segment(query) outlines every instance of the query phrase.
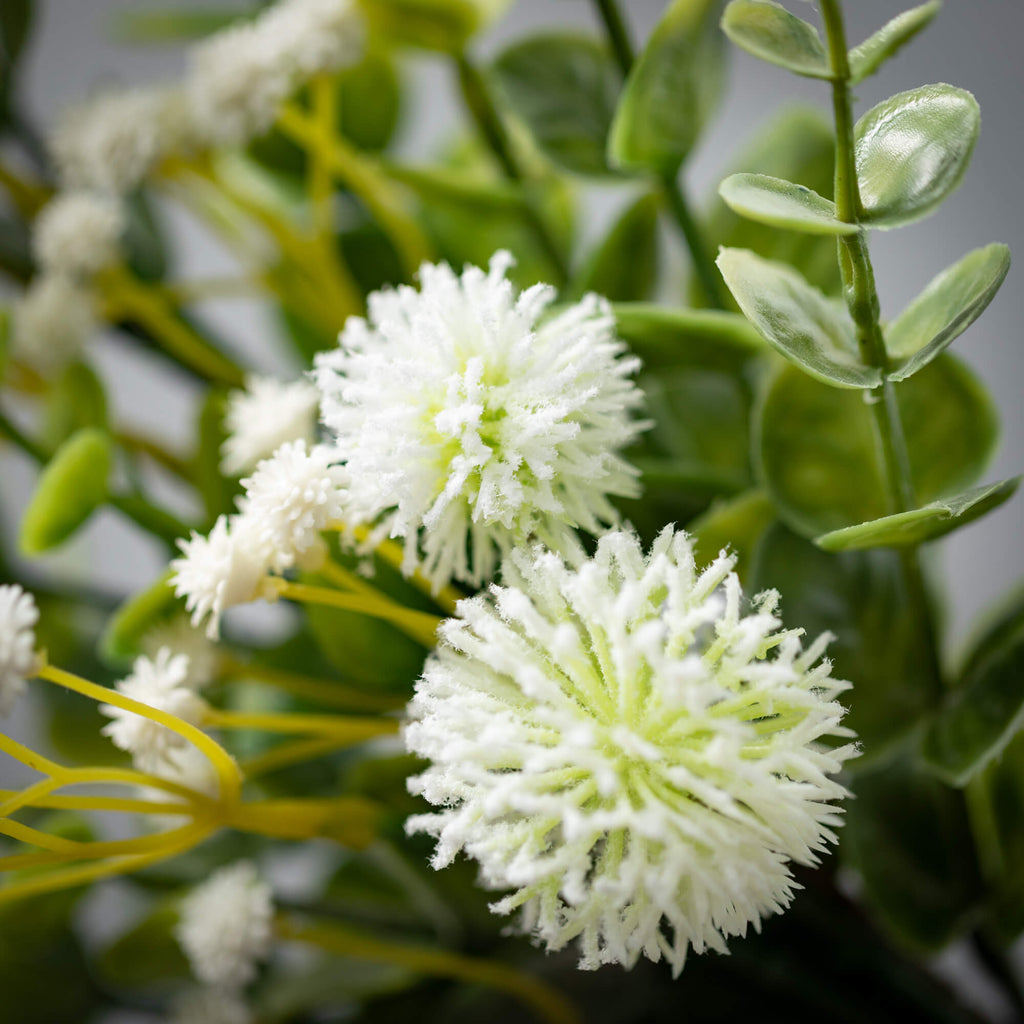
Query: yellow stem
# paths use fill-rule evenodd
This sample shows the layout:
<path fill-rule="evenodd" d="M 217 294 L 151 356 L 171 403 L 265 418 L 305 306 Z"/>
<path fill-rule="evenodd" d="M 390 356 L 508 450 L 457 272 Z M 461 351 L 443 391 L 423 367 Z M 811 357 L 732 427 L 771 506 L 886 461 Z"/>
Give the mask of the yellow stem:
<path fill-rule="evenodd" d="M 177 307 L 212 299 L 247 297 L 258 295 L 260 287 L 266 283 L 259 274 L 179 281 L 159 286 L 159 293 L 170 303 Z"/>
<path fill-rule="evenodd" d="M 124 798 L 89 796 L 41 795 L 22 805 L 45 809 L 62 810 L 108 812 L 140 814 L 172 814 L 184 812 L 190 805 L 184 802 L 178 802 Z M 0 789 L 0 798 L 16 795 L 16 791 Z"/>
<path fill-rule="evenodd" d="M 115 438 L 120 445 L 130 451 L 143 454 L 175 475 L 191 482 L 189 467 L 184 459 L 170 451 L 154 440 L 128 430 L 122 430 L 115 433 Z"/>
<path fill-rule="evenodd" d="M 335 707 L 358 710 L 375 711 L 395 710 L 404 704 L 404 700 L 390 696 L 369 693 L 328 680 L 320 679 L 252 663 L 227 658 L 222 660 L 221 675 L 226 678 L 246 679 L 269 685 L 298 697 Z"/>
<path fill-rule="evenodd" d="M 90 766 L 81 768 L 63 769 L 60 780 L 60 786 L 120 784 L 158 789 L 180 797 L 187 801 L 213 806 L 216 802 L 205 795 L 180 784 L 157 776 L 128 769 L 97 766 Z M 166 808 L 170 804 L 160 804 Z"/>
<path fill-rule="evenodd" d="M 311 153 L 315 152 L 332 174 L 361 199 L 394 246 L 407 274 L 411 277 L 423 262 L 433 258 L 432 247 L 417 223 L 404 208 L 401 195 L 382 173 L 377 163 L 354 149 L 335 134 L 323 134 L 318 125 L 300 108 L 293 104 L 285 104 L 278 116 L 278 127 L 294 141 Z"/>
<path fill-rule="evenodd" d="M 242 765 L 246 778 L 250 780 L 291 765 L 313 760 L 326 754 L 341 749 L 348 744 L 334 737 L 319 737 L 283 743 L 269 751 L 244 761 Z"/>
<path fill-rule="evenodd" d="M 336 955 L 398 965 L 422 974 L 484 985 L 508 993 L 529 1006 L 539 1018 L 551 1024 L 582 1024 L 582 1018 L 572 1003 L 556 989 L 537 978 L 504 964 L 477 959 L 445 951 L 412 946 L 384 941 L 335 923 L 301 924 L 280 914 L 276 920 L 277 933 L 283 938 L 308 943 Z"/>
<path fill-rule="evenodd" d="M 210 708 L 203 721 L 212 728 L 231 729 L 251 729 L 284 734 L 312 734 L 317 736 L 330 737 L 347 744 L 357 744 L 379 736 L 396 734 L 400 725 L 395 719 L 357 718 L 347 716 L 261 712 L 239 712 Z"/>
<path fill-rule="evenodd" d="M 330 168 L 325 161 L 320 147 L 312 147 L 308 153 L 308 188 L 316 237 L 325 248 L 332 253 L 334 248 L 333 183 Z M 338 113 L 338 93 L 336 77 L 322 74 L 315 77 L 310 84 L 313 120 L 319 135 L 323 137 L 333 137 L 336 129 Z"/>
<path fill-rule="evenodd" d="M 208 758 L 218 777 L 221 800 L 230 803 L 237 802 L 241 791 L 242 777 L 235 760 L 215 741 L 201 730 L 172 715 L 127 697 L 115 690 L 102 687 L 56 667 L 46 665 L 36 673 L 39 677 L 98 701 L 141 715 L 168 728 L 195 746 Z"/>
<path fill-rule="evenodd" d="M 56 853 L 72 853 L 83 845 L 82 843 L 54 836 L 9 819 L 0 819 L 0 833 L 31 846 L 35 846 Z"/>
<path fill-rule="evenodd" d="M 212 382 L 238 387 L 244 385 L 244 373 L 234 362 L 211 346 L 184 321 L 179 318 L 164 295 L 134 278 L 125 267 L 110 267 L 98 279 L 113 316 L 121 316 L 136 320 L 144 326 L 167 353 Z"/>
<path fill-rule="evenodd" d="M 279 799 L 242 804 L 234 809 L 228 823 L 234 828 L 252 833 L 276 838 L 296 840 L 319 838 L 331 839 L 351 848 L 364 849 L 378 839 L 378 825 L 381 815 L 380 806 L 359 797 L 341 797 L 329 800 L 315 799 Z"/>
<path fill-rule="evenodd" d="M 24 806 L 29 806 L 39 797 L 44 796 L 61 787 L 62 783 L 58 777 L 50 777 L 32 785 L 10 797 L 0 805 L 0 819 L 8 817 Z"/>
<path fill-rule="evenodd" d="M 430 614 L 410 609 L 390 600 L 341 592 L 327 588 L 292 582 L 273 576 L 269 581 L 279 596 L 298 602 L 321 604 L 349 611 L 390 622 L 407 635 L 429 649 L 436 643 L 436 630 L 443 619 Z"/>
<path fill-rule="evenodd" d="M 82 885 L 98 879 L 131 872 L 169 858 L 197 845 L 216 830 L 216 825 L 195 823 L 177 832 L 178 838 L 172 842 L 167 842 L 161 849 L 137 856 L 124 857 L 41 874 L 4 887 L 0 887 L 0 905 L 32 896 Z M 11 858 L 6 858 L 0 862 L 2 869 Z"/>
<path fill-rule="evenodd" d="M 356 593 L 387 599 L 380 590 L 366 579 L 340 565 L 332 559 L 328 559 L 318 571 L 332 583 Z"/>
<path fill-rule="evenodd" d="M 4 753 L 30 768 L 44 774 L 50 775 L 59 774 L 64 767 L 34 751 L 0 731 L 0 752 Z"/>

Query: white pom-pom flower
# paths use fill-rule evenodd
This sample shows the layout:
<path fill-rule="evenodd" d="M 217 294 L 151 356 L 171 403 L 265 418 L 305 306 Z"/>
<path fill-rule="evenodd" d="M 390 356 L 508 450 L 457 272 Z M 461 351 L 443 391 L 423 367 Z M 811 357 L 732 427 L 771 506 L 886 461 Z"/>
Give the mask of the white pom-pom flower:
<path fill-rule="evenodd" d="M 43 275 L 36 278 L 15 304 L 13 311 L 13 347 L 18 356 L 41 371 L 52 371 L 78 356 L 88 338 L 96 329 L 93 292 L 76 281 L 63 275 Z"/>
<path fill-rule="evenodd" d="M 116 690 L 123 695 L 157 710 L 170 714 L 192 725 L 198 725 L 206 710 L 206 704 L 187 683 L 189 665 L 187 656 L 173 654 L 168 648 L 162 648 L 153 660 L 141 655 L 134 663 L 132 673 L 117 684 Z M 112 720 L 101 730 L 117 747 L 131 753 L 136 764 L 142 770 L 160 773 L 166 769 L 160 766 L 173 766 L 171 751 L 185 747 L 188 742 L 174 731 L 146 716 L 111 705 L 100 705 L 100 711 Z"/>
<path fill-rule="evenodd" d="M 231 391 L 228 398 L 224 421 L 228 435 L 222 447 L 221 469 L 225 474 L 234 475 L 254 469 L 259 461 L 270 456 L 285 442 L 303 440 L 310 444 L 314 443 L 319 396 L 316 386 L 302 379 L 286 383 L 271 378 L 251 376 L 246 381 L 246 390 Z"/>
<path fill-rule="evenodd" d="M 273 901 L 271 889 L 259 876 L 255 866 L 249 861 L 241 861 L 220 870 L 190 893 L 182 903 L 180 920 L 176 932 L 178 940 L 189 959 L 194 974 L 202 983 L 240 990 L 255 977 L 257 963 L 268 956 L 272 942 Z"/>
<path fill-rule="evenodd" d="M 222 654 L 217 645 L 200 630 L 194 627 L 186 615 L 176 615 L 151 627 L 142 638 L 140 646 L 143 654 L 153 658 L 161 648 L 167 648 L 174 654 L 182 654 L 188 657 L 189 669 L 185 684 L 197 691 L 203 691 L 217 676 L 221 668 Z"/>
<path fill-rule="evenodd" d="M 491 907 L 501 914 L 521 908 L 523 929 L 554 951 L 578 939 L 582 968 L 664 957 L 678 973 L 689 949 L 725 951 L 725 940 L 788 905 L 795 887 L 788 864 L 814 864 L 840 822 L 835 801 L 847 793 L 833 777 L 856 751 L 852 745 L 827 746 L 829 739 L 849 737 L 836 696 L 850 684 L 831 679 L 824 635 L 804 650 L 798 630 L 781 629 L 775 591 L 759 595 L 746 615 L 733 559 L 723 556 L 699 573 L 687 537 L 668 528 L 645 556 L 636 537 L 620 530 L 601 537 L 595 556 L 574 566 L 542 549 L 516 551 L 503 569 L 505 585 L 459 604 L 459 618 L 442 626 L 443 643 L 428 662 L 412 703 L 405 738 L 409 750 L 433 762 L 409 787 L 441 810 L 409 819 L 408 828 L 438 837 L 434 867 L 443 867 L 461 850 L 478 860 L 486 887 L 515 890 Z"/>
<path fill-rule="evenodd" d="M 33 252 L 44 272 L 87 278 L 121 258 L 120 240 L 125 228 L 124 212 L 117 201 L 96 193 L 82 191 L 60 193 L 43 208 L 33 226 Z"/>
<path fill-rule="evenodd" d="M 169 1024 L 251 1024 L 252 1016 L 246 1003 L 236 993 L 219 988 L 209 987 L 194 989 L 186 993 L 175 1002 Z"/>
<path fill-rule="evenodd" d="M 180 557 L 171 561 L 176 596 L 185 597 L 192 625 L 198 627 L 207 620 L 207 636 L 212 640 L 218 639 L 221 616 L 227 608 L 254 600 L 260 595 L 262 584 L 268 572 L 266 553 L 249 521 L 243 517 L 228 517 L 221 515 L 207 537 L 193 532 L 189 540 L 179 539 Z"/>
<path fill-rule="evenodd" d="M 203 137 L 212 144 L 239 145 L 269 130 L 283 101 L 312 76 L 356 62 L 363 49 L 363 18 L 352 0 L 281 0 L 253 20 L 231 26 L 202 41 L 192 50 L 187 88 L 194 120 Z"/>
<path fill-rule="evenodd" d="M 92 189 L 114 194 L 124 194 L 136 187 L 163 157 L 191 148 L 193 133 L 183 92 L 178 88 L 157 86 L 105 92 L 68 111 L 62 118 L 51 142 L 51 148 L 62 180 L 67 186 Z"/>
<path fill-rule="evenodd" d="M 638 472 L 620 454 L 645 426 L 632 417 L 644 398 L 629 376 L 639 367 L 616 336 L 608 304 L 594 295 L 548 319 L 542 319 L 556 292 L 540 284 L 518 295 L 506 276 L 512 257 L 499 251 L 486 272 L 470 266 L 459 276 L 446 264 L 422 266 L 420 291 L 407 287 L 374 293 L 369 298 L 369 321 L 350 317 L 337 350 L 318 355 L 316 377 L 321 393 L 321 415 L 350 471 L 350 516 L 405 540 L 405 571 L 420 567 L 436 588 L 453 579 L 477 585 L 491 577 L 501 554 L 532 537 L 559 551 L 576 548 L 576 526 L 595 534 L 617 519 L 610 495 L 636 496 Z"/>
<path fill-rule="evenodd" d="M 34 628 L 39 617 L 34 597 L 17 584 L 0 585 L 0 717 L 6 717 L 24 691 L 26 679 L 34 672 L 37 662 L 36 645 Z"/>
<path fill-rule="evenodd" d="M 339 520 L 343 512 L 348 474 L 344 467 L 337 465 L 334 452 L 325 446 L 315 446 L 310 451 L 302 440 L 284 444 L 268 459 L 261 461 L 253 475 L 242 482 L 245 492 L 240 514 L 250 525 L 265 553 L 265 561 L 273 571 L 281 573 L 296 565 L 313 571 L 321 565 L 326 554 L 326 546 L 321 534 L 331 523 Z"/>

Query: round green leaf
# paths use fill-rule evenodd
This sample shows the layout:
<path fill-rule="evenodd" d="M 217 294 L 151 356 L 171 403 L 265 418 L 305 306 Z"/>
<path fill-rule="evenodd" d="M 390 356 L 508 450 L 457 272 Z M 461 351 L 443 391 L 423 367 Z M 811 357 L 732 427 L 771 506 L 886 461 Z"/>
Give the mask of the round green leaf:
<path fill-rule="evenodd" d="M 918 33 L 930 23 L 941 7 L 941 0 L 931 0 L 927 3 L 901 13 L 890 21 L 861 44 L 850 51 L 849 62 L 852 84 L 856 84 L 873 73 Z"/>
<path fill-rule="evenodd" d="M 886 346 L 890 357 L 896 368 L 888 374 L 892 380 L 903 380 L 928 363 L 956 339 L 983 313 L 998 291 L 1009 270 L 1010 252 L 1007 246 L 996 243 L 971 252 L 956 264 L 939 274 L 886 331 Z"/>
<path fill-rule="evenodd" d="M 779 4 L 766 0 L 734 0 L 728 6 L 722 19 L 722 29 L 731 41 L 754 56 L 804 76 L 827 79 L 832 75 L 828 55 L 815 28 L 792 14 Z"/>
<path fill-rule="evenodd" d="M 716 263 L 740 308 L 765 339 L 784 356 L 816 379 L 841 388 L 872 388 L 882 382 L 880 370 L 862 364 L 852 321 L 843 305 L 830 299 L 813 287 L 798 273 L 784 264 L 764 259 L 749 251 L 722 248 Z"/>
<path fill-rule="evenodd" d="M 105 428 L 107 424 L 107 402 L 104 388 L 100 379 L 86 362 L 76 361 L 67 365 L 54 381 L 46 402 L 46 426 L 45 437 L 50 447 L 55 448 L 64 442 L 78 430 L 85 427 Z"/>
<path fill-rule="evenodd" d="M 659 196 L 650 192 L 629 205 L 600 244 L 590 255 L 574 283 L 572 293 L 578 296 L 588 292 L 595 292 L 613 301 L 641 301 L 649 295 L 655 285 L 658 267 L 658 242 L 657 235 L 660 205 Z"/>
<path fill-rule="evenodd" d="M 585 175 L 609 174 L 606 158 L 607 137 L 619 91 L 619 75 L 606 48 L 587 36 L 562 33 L 533 36 L 506 49 L 494 63 L 494 72 L 510 107 L 523 119 L 540 149 L 554 161 L 569 171 Z"/>
<path fill-rule="evenodd" d="M 808 538 L 889 515 L 885 499 L 885 478 L 880 464 L 873 416 L 862 394 L 826 387 L 793 367 L 785 366 L 774 376 L 762 401 L 757 449 L 763 477 L 782 518 L 795 530 Z M 913 489 L 919 501 L 927 502 L 961 491 L 975 483 L 993 453 L 998 432 L 995 410 L 984 387 L 963 364 L 946 352 L 915 376 L 897 386 L 896 394 L 910 456 Z"/>
<path fill-rule="evenodd" d="M 980 129 L 980 109 L 974 97 L 968 91 L 937 83 L 895 95 L 871 110 L 857 123 L 855 130 L 856 165 L 865 222 L 875 227 L 890 228 L 922 218 L 938 206 L 959 184 L 974 148 Z"/>
<path fill-rule="evenodd" d="M 699 565 L 709 563 L 725 548 L 737 554 L 737 571 L 745 583 L 755 549 L 763 534 L 775 519 L 775 508 L 764 490 L 754 489 L 728 500 L 717 502 L 705 513 L 686 527 L 693 539 L 696 559 Z"/>
<path fill-rule="evenodd" d="M 741 173 L 728 176 L 719 187 L 719 193 L 728 206 L 736 212 L 761 223 L 811 234 L 832 235 L 846 235 L 858 233 L 858 226 L 837 219 L 835 204 L 805 186 L 765 175 Z"/>
<path fill-rule="evenodd" d="M 27 555 L 38 555 L 55 547 L 71 536 L 108 497 L 108 479 L 112 461 L 110 438 L 103 430 L 87 428 L 76 433 L 57 451 L 44 470 L 22 520 L 19 542 L 22 551 Z"/>
<path fill-rule="evenodd" d="M 608 141 L 608 156 L 611 166 L 674 175 L 695 144 L 718 103 L 724 82 L 725 40 L 717 25 L 722 0 L 672 0 L 630 73 L 617 108 Z"/>
<path fill-rule="evenodd" d="M 918 544 L 936 539 L 976 520 L 1008 500 L 1017 491 L 1021 476 L 968 491 L 954 497 L 939 500 L 922 507 L 831 532 L 815 539 L 815 544 L 828 551 L 852 550 L 875 547 L 895 547 Z"/>
<path fill-rule="evenodd" d="M 477 0 L 361 0 L 360 5 L 371 27 L 388 41 L 442 52 L 457 53 L 462 51 L 472 36 L 503 8 L 503 3 L 482 4 Z"/>

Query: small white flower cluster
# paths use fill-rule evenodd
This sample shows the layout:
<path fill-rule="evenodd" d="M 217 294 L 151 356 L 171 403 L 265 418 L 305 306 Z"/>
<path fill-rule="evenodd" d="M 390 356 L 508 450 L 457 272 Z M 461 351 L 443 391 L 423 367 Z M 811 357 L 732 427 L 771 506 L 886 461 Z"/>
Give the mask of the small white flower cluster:
<path fill-rule="evenodd" d="M 492 258 L 488 272 L 468 266 L 460 276 L 445 264 L 422 266 L 420 291 L 406 286 L 371 294 L 368 320 L 350 318 L 337 348 L 316 358 L 322 419 L 351 475 L 348 516 L 351 523 L 376 524 L 376 534 L 404 538 L 406 573 L 419 567 L 437 588 L 453 579 L 478 586 L 492 576 L 500 556 L 525 541 L 538 539 L 554 550 L 570 551 L 578 548 L 577 527 L 594 534 L 618 519 L 609 497 L 637 495 L 639 474 L 620 454 L 647 425 L 632 418 L 644 397 L 630 378 L 639 365 L 616 337 L 608 304 L 594 295 L 545 319 L 556 291 L 539 284 L 518 295 L 506 275 L 513 258 L 501 251 Z"/>
<path fill-rule="evenodd" d="M 827 635 L 803 650 L 799 630 L 782 630 L 774 591 L 759 595 L 746 615 L 733 559 L 723 556 L 699 573 L 688 538 L 667 528 L 646 557 L 634 535 L 616 530 L 600 538 L 595 556 L 573 565 L 542 549 L 516 551 L 502 571 L 506 585 L 460 603 L 459 618 L 442 626 L 443 644 L 429 660 L 411 706 L 405 738 L 409 750 L 433 763 L 409 785 L 440 810 L 411 818 L 406 827 L 438 837 L 434 867 L 443 867 L 461 850 L 478 861 L 485 886 L 515 890 L 491 907 L 500 914 L 522 909 L 522 927 L 554 951 L 579 939 L 582 968 L 665 957 L 678 974 L 689 948 L 725 952 L 725 940 L 788 905 L 795 887 L 788 863 L 814 864 L 840 822 L 836 801 L 847 793 L 832 777 L 857 750 L 822 742 L 853 735 L 840 724 L 845 710 L 834 698 L 850 684 L 835 680 L 822 656 Z"/>
<path fill-rule="evenodd" d="M 192 725 L 198 725 L 208 707 L 189 683 L 189 661 L 185 654 L 174 654 L 167 648 L 161 648 L 154 659 L 142 656 L 135 660 L 132 673 L 117 684 L 116 689 L 122 695 L 154 709 L 174 716 Z M 191 746 L 185 739 L 169 728 L 144 715 L 104 703 L 99 710 L 112 721 L 101 730 L 117 747 L 132 754 L 134 762 L 140 770 L 168 777 L 191 770 L 187 761 L 177 761 L 173 754 Z"/>
<path fill-rule="evenodd" d="M 167 648 L 175 655 L 182 654 L 188 657 L 188 671 L 187 686 L 198 692 L 204 690 L 218 675 L 222 658 L 221 651 L 203 632 L 192 626 L 187 616 L 177 614 L 156 624 L 146 631 L 140 643 L 141 652 L 151 658 L 155 658 L 161 648 Z"/>
<path fill-rule="evenodd" d="M 229 394 L 224 419 L 227 436 L 222 448 L 221 470 L 226 474 L 234 475 L 254 469 L 260 460 L 269 458 L 283 443 L 302 440 L 312 445 L 315 439 L 319 395 L 315 385 L 303 379 L 284 383 L 268 377 L 249 376 L 244 390 L 235 390 Z"/>
<path fill-rule="evenodd" d="M 220 870 L 196 888 L 183 900 L 176 934 L 198 980 L 227 994 L 235 995 L 255 978 L 257 963 L 269 955 L 272 943 L 273 902 L 271 889 L 259 876 L 255 865 L 248 861 L 240 861 Z"/>
<path fill-rule="evenodd" d="M 208 637 L 217 638 L 222 613 L 231 606 L 252 601 L 261 595 L 268 573 L 282 573 L 295 566 L 312 570 L 321 565 L 326 549 L 320 533 L 341 516 L 349 474 L 335 463 L 334 453 L 322 445 L 309 449 L 303 439 L 281 445 L 273 456 L 260 462 L 252 476 L 242 481 L 246 491 L 235 516 L 221 516 L 208 537 L 193 533 L 191 539 L 178 541 L 183 556 L 171 562 L 176 595 L 185 597 L 195 627 L 206 621 Z"/>
<path fill-rule="evenodd" d="M 41 210 L 33 226 L 33 252 L 38 265 L 45 275 L 61 275 L 87 281 L 102 269 L 121 258 L 120 240 L 125 228 L 124 212 L 118 202 L 99 193 L 78 191 L 60 193 Z"/>
<path fill-rule="evenodd" d="M 196 45 L 191 54 L 190 69 L 186 87 L 196 128 L 209 144 L 240 145 L 270 129 L 282 103 L 314 75 L 356 63 L 363 51 L 363 18 L 354 0 L 280 0 L 253 20 L 233 25 Z"/>
<path fill-rule="evenodd" d="M 36 642 L 34 628 L 38 621 L 39 613 L 33 596 L 17 584 L 0 584 L 0 717 L 6 717 L 25 688 L 26 679 L 33 673 L 37 663 Z"/>

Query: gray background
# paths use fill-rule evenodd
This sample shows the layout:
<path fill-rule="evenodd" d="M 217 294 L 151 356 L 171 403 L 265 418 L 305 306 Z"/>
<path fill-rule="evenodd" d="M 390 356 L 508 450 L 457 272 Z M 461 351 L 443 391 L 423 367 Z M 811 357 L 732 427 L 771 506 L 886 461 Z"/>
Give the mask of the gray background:
<path fill-rule="evenodd" d="M 884 314 L 891 318 L 938 272 L 972 248 L 997 240 L 1008 243 L 1024 264 L 1024 206 L 1020 198 L 1024 64 L 1020 59 L 1024 6 L 1019 0 L 949 0 L 933 26 L 889 66 L 858 89 L 858 113 L 896 91 L 945 80 L 975 92 L 983 112 L 982 135 L 964 185 L 936 215 L 910 228 L 871 236 Z M 26 67 L 25 90 L 40 121 L 49 125 L 62 107 L 105 85 L 171 78 L 183 68 L 183 55 L 175 48 L 128 48 L 110 41 L 114 15 L 148 6 L 128 0 L 42 0 L 34 48 Z M 1016 585 L 1024 565 L 1020 545 L 1024 524 L 1024 499 L 1019 498 L 944 544 L 942 561 L 951 602 L 947 646 L 952 654 L 962 645 L 976 616 Z M 1020 268 L 1015 268 L 987 313 L 956 346 L 992 391 L 1004 424 L 1004 443 L 985 479 L 1008 477 L 1024 469 L 1024 353 L 1019 326 L 1024 320 Z M 735 53 L 725 109 L 688 168 L 688 187 L 695 198 L 707 196 L 753 132 L 785 101 L 799 97 L 824 107 L 828 89 Z M 95 354 L 112 383 L 116 413 L 170 443 L 188 444 L 196 393 L 181 381 L 169 386 L 158 364 L 115 339 L 98 339 Z M 53 570 L 128 588 L 149 582 L 163 567 L 160 550 L 106 513 L 69 546 L 46 560 Z M 421 56 L 409 58 L 403 71 L 412 84 L 398 148 L 411 157 L 425 160 L 463 123 L 447 67 L 438 59 Z M 553 24 L 597 29 L 588 0 L 517 0 L 501 23 L 478 44 L 483 57 L 530 30 Z M 203 311 L 238 349 L 252 352 L 261 369 L 283 372 L 290 370 L 275 347 L 267 312 L 249 301 L 211 304 Z M 186 277 L 230 272 L 229 257 L 185 217 L 174 214 L 170 223 Z M 0 516 L 9 531 L 15 527 L 35 476 L 22 459 L 0 452 Z M 856 42 L 912 1 L 858 0 L 846 4 L 851 44 Z M 590 215 L 581 219 L 585 237 L 595 237 L 628 195 L 621 190 L 585 188 Z M 983 979 L 974 976 L 963 949 L 946 956 L 944 965 L 967 982 L 976 999 L 992 1004 Z M 623 2 L 638 40 L 665 6 L 660 0 Z M 118 927 L 116 919 L 89 914 L 90 926 L 105 932 Z M 792 4 L 797 14 L 812 15 L 811 4 Z M 18 719 L 5 725 L 16 733 L 28 725 Z M 149 6 L 171 8 L 175 0 L 154 0 Z M 180 7 L 199 7 L 195 0 L 182 0 Z"/>

